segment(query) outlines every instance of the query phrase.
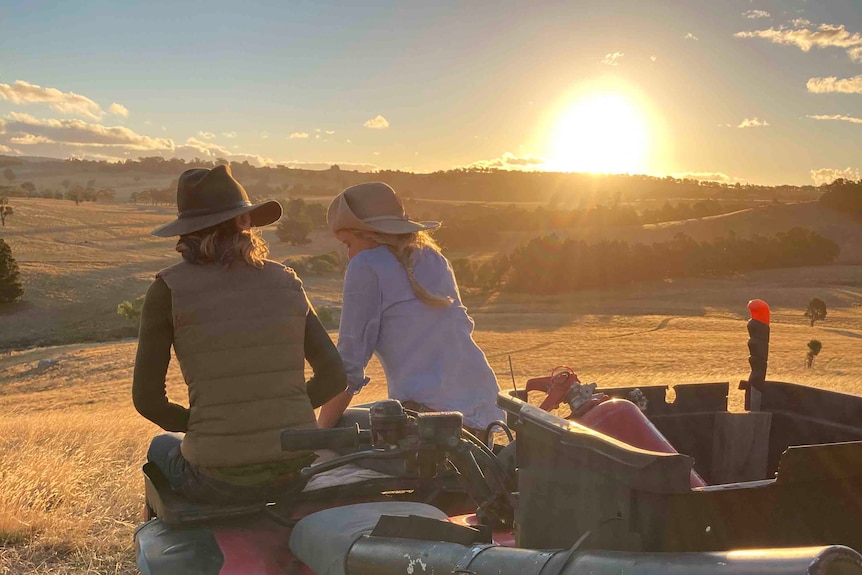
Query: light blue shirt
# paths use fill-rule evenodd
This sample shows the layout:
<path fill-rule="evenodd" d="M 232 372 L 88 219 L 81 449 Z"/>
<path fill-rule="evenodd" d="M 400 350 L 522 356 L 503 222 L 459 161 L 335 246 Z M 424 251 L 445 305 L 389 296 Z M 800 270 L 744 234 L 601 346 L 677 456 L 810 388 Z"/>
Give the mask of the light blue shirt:
<path fill-rule="evenodd" d="M 358 252 L 351 260 L 346 270 L 338 347 L 346 369 L 349 391 L 355 395 L 369 382 L 365 368 L 373 353 L 377 354 L 386 375 L 389 397 L 403 401 L 414 401 L 440 411 L 456 410 L 464 414 L 464 425 L 482 430 L 493 420 L 504 420 L 504 414 L 496 405 L 498 387 L 495 375 L 482 351 L 472 339 L 474 323 L 463 306 L 452 269 L 445 257 L 430 248 L 414 252 L 415 279 L 432 294 L 451 297 L 455 303 L 445 308 L 432 307 L 420 301 L 412 291 L 406 271 L 386 246 Z"/>

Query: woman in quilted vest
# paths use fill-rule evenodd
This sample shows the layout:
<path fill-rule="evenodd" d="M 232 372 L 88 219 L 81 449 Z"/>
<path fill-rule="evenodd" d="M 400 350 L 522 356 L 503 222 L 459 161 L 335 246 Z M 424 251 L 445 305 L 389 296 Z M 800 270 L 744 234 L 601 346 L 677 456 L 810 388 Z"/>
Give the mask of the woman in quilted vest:
<path fill-rule="evenodd" d="M 170 433 L 153 438 L 147 460 L 160 469 L 172 488 L 198 501 L 222 502 L 264 500 L 288 495 L 304 487 L 298 472 L 316 458 L 314 452 L 281 450 L 280 431 L 286 428 L 315 428 L 315 409 L 346 389 L 345 371 L 336 349 L 308 301 L 301 282 L 291 269 L 267 259 L 268 249 L 256 228 L 278 221 L 282 207 L 274 201 L 253 205 L 226 165 L 211 169 L 189 169 L 179 177 L 177 197 L 178 219 L 151 232 L 158 237 L 180 236 L 176 246 L 183 260 L 159 272 L 144 298 L 133 384 L 134 407 L 144 416 Z M 189 409 L 168 400 L 165 382 L 172 346 L 188 388 Z M 311 365 L 315 375 L 307 382 L 304 376 L 305 359 Z"/>
<path fill-rule="evenodd" d="M 345 277 L 338 347 L 347 373 L 348 389 L 321 408 L 319 423 L 321 427 L 335 426 L 354 395 L 359 393 L 369 380 L 364 370 L 372 354 L 376 353 L 385 371 L 389 397 L 400 400 L 406 407 L 421 411 L 461 411 L 466 427 L 481 437 L 491 422 L 503 419 L 503 412 L 495 406 L 498 389 L 496 378 L 484 354 L 472 338 L 474 324 L 462 303 L 452 268 L 426 231 L 439 227 L 439 222 L 416 222 L 409 219 L 395 191 L 385 183 L 373 182 L 349 187 L 335 198 L 328 209 L 327 220 L 333 234 L 348 247 L 349 262 Z"/>

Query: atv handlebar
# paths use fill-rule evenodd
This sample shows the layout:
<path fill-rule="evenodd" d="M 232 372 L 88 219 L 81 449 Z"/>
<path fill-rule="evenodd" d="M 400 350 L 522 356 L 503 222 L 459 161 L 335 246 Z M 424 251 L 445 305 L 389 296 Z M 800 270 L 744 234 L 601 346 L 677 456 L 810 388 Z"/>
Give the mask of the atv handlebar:
<path fill-rule="evenodd" d="M 376 459 L 404 459 L 408 475 L 420 479 L 434 479 L 441 471 L 454 469 L 465 481 L 466 491 L 479 507 L 476 513 L 494 523 L 510 524 L 513 517 L 514 500 L 506 473 L 490 449 L 478 439 L 462 429 L 463 417 L 457 412 L 406 413 L 398 400 L 385 400 L 375 403 L 369 410 L 370 430 L 361 430 L 358 425 L 346 428 L 296 430 L 287 428 L 281 432 L 281 447 L 286 451 L 352 448 L 354 452 L 302 469 L 300 476 L 304 479 L 359 460 Z"/>

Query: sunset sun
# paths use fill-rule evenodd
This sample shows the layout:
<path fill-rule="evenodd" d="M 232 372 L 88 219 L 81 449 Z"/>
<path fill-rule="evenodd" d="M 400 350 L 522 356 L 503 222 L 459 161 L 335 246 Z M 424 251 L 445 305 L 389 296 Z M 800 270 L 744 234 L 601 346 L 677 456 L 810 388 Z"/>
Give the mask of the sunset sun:
<path fill-rule="evenodd" d="M 648 126 L 643 112 L 626 96 L 614 93 L 591 94 L 575 101 L 561 113 L 555 123 L 551 139 L 551 166 L 556 170 L 578 172 L 607 173 L 644 173 L 647 169 Z"/>

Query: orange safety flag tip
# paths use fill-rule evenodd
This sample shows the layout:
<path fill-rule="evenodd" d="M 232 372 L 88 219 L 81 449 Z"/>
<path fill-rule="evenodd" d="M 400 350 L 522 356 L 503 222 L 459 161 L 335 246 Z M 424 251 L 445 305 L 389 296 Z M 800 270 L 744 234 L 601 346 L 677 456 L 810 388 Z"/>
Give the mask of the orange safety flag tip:
<path fill-rule="evenodd" d="M 752 319 L 760 321 L 768 325 L 770 321 L 770 309 L 768 304 L 764 301 L 760 299 L 754 299 L 749 301 L 748 306 Z"/>

